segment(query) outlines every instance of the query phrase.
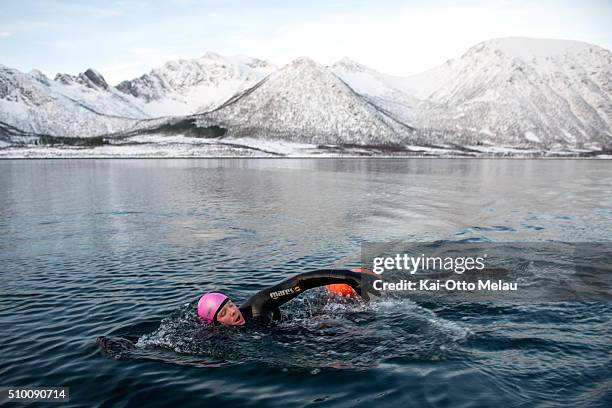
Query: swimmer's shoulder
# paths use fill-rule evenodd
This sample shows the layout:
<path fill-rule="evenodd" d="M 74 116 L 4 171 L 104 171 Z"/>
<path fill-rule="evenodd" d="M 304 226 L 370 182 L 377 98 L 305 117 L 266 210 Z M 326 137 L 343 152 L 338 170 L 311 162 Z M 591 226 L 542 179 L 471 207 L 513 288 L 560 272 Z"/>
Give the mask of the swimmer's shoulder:
<path fill-rule="evenodd" d="M 247 302 L 244 303 L 244 304 L 239 307 L 239 309 L 241 313 L 245 319 L 252 319 L 253 317 L 253 309 L 251 305 Z"/>

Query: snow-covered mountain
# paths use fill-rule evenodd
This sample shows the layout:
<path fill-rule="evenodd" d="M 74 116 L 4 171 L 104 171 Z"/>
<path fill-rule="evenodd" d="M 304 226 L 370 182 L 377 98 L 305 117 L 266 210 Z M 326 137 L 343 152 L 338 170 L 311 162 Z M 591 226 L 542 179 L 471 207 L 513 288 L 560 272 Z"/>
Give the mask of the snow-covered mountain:
<path fill-rule="evenodd" d="M 86 106 L 92 110 L 105 115 L 140 119 L 150 117 L 147 113 L 141 109 L 138 103 L 134 99 L 119 92 L 115 88 L 108 85 L 102 74 L 91 68 L 75 76 L 67 74 L 57 74 L 53 82 L 48 81 L 42 73 L 38 71 L 31 72 L 40 82 L 51 85 L 54 90 L 69 98 Z"/>
<path fill-rule="evenodd" d="M 402 78 L 385 75 L 347 60 L 338 61 L 332 69 L 351 86 L 380 104 L 397 116 L 417 127 L 429 140 L 469 144 L 564 146 L 580 147 L 584 146 L 603 147 L 612 145 L 612 52 L 583 42 L 524 38 L 503 38 L 483 42 L 469 49 L 462 57 L 420 74 Z"/>
<path fill-rule="evenodd" d="M 328 69 L 307 58 L 301 58 L 292 62 L 263 80 L 255 86 L 236 96 L 214 111 L 196 117 L 199 126 L 218 126 L 228 129 L 227 136 L 278 139 L 315 143 L 373 144 L 384 143 L 398 143 L 414 136 L 413 129 L 395 118 L 357 93 Z"/>
<path fill-rule="evenodd" d="M 167 62 L 164 66 L 153 70 L 149 73 L 135 79 L 121 82 L 116 89 L 139 99 L 141 106 L 151 117 L 185 115 L 207 111 L 216 108 L 235 94 L 244 90 L 254 85 L 277 68 L 267 61 L 243 56 L 228 57 L 209 52 L 200 58 Z"/>
<path fill-rule="evenodd" d="M 278 70 L 269 62 L 246 57 L 224 57 L 210 52 L 197 59 L 170 62 L 137 79 L 123 82 L 116 87 L 109 86 L 100 73 L 90 69 L 76 76 L 59 74 L 52 81 L 37 70 L 26 74 L 0 65 L 0 134 L 6 142 L 18 137 L 25 141 L 37 134 L 65 137 L 86 137 L 104 135 L 108 139 L 124 139 L 140 134 L 179 135 L 202 138 L 215 137 L 273 139 L 315 144 L 447 143 L 464 146 L 510 146 L 520 148 L 551 149 L 563 147 L 597 149 L 612 149 L 612 52 L 596 46 L 575 41 L 505 38 L 486 41 L 471 48 L 461 57 L 418 75 L 403 77 L 386 75 L 345 58 L 330 67 L 324 67 L 306 58 L 299 59 Z"/>
<path fill-rule="evenodd" d="M 108 85 L 100 74 L 91 69 L 75 77 L 60 73 L 55 80 L 50 80 L 41 72 L 36 70 L 26 73 L 0 65 L 0 121 L 28 133 L 46 134 L 64 136 L 85 137 L 110 133 L 128 128 L 141 119 L 149 116 L 131 102 L 130 98 Z"/>
<path fill-rule="evenodd" d="M 141 120 L 170 115 L 181 115 L 204 111 L 217 107 L 238 92 L 252 86 L 276 68 L 266 61 L 245 57 L 226 57 L 209 52 L 200 59 L 172 61 L 135 80 L 125 81 L 116 87 L 110 86 L 99 72 L 91 68 L 78 75 L 59 74 L 52 80 L 36 70 L 26 73 L 0 65 L 0 122 L 29 134 L 45 134 L 63 137 L 89 137 L 129 130 Z"/>
<path fill-rule="evenodd" d="M 417 112 L 416 124 L 422 129 L 428 129 L 460 143 L 471 143 L 516 145 L 525 144 L 552 146 L 559 145 L 579 147 L 593 145 L 612 146 L 612 52 L 594 45 L 573 41 L 518 38 L 502 38 L 480 43 L 468 50 L 463 56 L 424 73 L 407 78 L 403 85 L 417 97 L 427 101 Z"/>

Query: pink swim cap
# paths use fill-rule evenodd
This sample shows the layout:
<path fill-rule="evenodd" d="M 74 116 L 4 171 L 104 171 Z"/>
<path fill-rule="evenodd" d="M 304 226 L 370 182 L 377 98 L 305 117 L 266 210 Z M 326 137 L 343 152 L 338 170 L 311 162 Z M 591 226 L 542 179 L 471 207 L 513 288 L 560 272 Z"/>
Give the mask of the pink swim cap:
<path fill-rule="evenodd" d="M 219 293 L 207 293 L 201 297 L 198 303 L 198 316 L 209 324 L 215 323 L 217 313 L 229 299 L 226 295 Z"/>

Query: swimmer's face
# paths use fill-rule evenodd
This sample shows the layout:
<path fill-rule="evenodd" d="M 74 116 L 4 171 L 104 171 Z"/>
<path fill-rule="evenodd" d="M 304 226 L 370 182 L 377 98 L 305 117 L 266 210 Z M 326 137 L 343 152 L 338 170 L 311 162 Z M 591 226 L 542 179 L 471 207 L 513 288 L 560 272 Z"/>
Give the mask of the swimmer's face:
<path fill-rule="evenodd" d="M 233 303 L 232 301 L 228 301 L 218 313 L 217 316 L 217 322 L 223 325 L 228 326 L 241 326 L 245 324 L 245 320 L 240 311 Z"/>

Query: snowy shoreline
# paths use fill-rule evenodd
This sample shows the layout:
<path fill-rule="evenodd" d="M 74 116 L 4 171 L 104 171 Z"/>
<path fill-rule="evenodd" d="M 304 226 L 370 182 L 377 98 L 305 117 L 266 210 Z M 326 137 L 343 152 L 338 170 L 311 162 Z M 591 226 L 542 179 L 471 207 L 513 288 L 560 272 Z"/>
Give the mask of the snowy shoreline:
<path fill-rule="evenodd" d="M 28 145 L 0 147 L 0 159 L 48 159 L 147 158 L 388 158 L 402 159 L 415 158 L 481 158 L 485 159 L 502 158 L 527 159 L 612 159 L 612 153 L 605 151 L 592 151 L 583 149 L 563 150 L 550 150 L 489 146 L 462 146 L 440 145 L 432 146 L 404 145 L 391 147 L 385 146 L 336 145 L 320 145 L 272 140 L 266 140 L 247 138 L 207 139 L 196 139 L 182 136 L 164 137 L 149 135 L 132 138 L 128 141 L 93 147 Z"/>

